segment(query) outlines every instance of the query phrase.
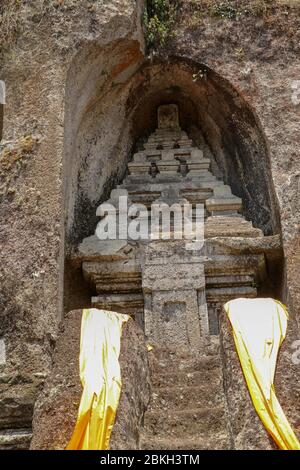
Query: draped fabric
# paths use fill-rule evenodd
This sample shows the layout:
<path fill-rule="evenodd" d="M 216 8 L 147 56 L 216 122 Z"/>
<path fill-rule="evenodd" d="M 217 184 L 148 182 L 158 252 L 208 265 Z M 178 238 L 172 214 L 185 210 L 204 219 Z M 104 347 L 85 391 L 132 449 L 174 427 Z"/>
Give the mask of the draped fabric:
<path fill-rule="evenodd" d="M 123 324 L 130 318 L 129 316 L 96 309 L 85 309 L 82 316 L 80 348 L 80 378 L 83 388 L 76 424 L 70 441 L 67 447 L 68 450 L 109 450 L 109 441 L 115 418 L 121 391 L 121 376 L 119 358 L 122 329 Z"/>
<path fill-rule="evenodd" d="M 278 301 L 271 299 L 247 299 L 241 298 L 226 303 L 224 307 L 232 326 L 235 344 L 250 394 L 255 408 L 265 427 L 281 450 L 300 450 L 300 444 L 291 427 L 276 397 L 274 386 L 274 380 L 278 351 L 286 335 L 288 317 L 288 313 L 285 306 Z"/>

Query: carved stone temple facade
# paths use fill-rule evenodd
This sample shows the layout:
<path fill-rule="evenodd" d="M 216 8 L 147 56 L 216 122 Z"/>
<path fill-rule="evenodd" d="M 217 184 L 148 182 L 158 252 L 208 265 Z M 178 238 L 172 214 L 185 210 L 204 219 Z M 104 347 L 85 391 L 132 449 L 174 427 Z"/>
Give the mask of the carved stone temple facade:
<path fill-rule="evenodd" d="M 150 220 L 152 203 L 180 206 L 189 203 L 192 208 L 190 220 L 196 221 L 196 207 L 203 207 L 203 244 L 191 239 L 177 239 L 175 228 L 175 218 L 170 222 L 171 238 L 163 239 L 165 227 L 161 225 L 161 238 L 128 239 L 100 240 L 96 232 L 82 241 L 74 257 L 76 263 L 81 263 L 84 276 L 93 289 L 92 305 L 98 308 L 131 314 L 144 330 L 148 342 L 153 348 L 150 353 L 151 399 L 143 419 L 144 426 L 139 431 L 138 447 L 145 449 L 213 449 L 252 448 L 251 441 L 242 429 L 234 444 L 232 428 L 240 426 L 241 420 L 247 419 L 262 448 L 273 448 L 252 407 L 240 371 L 236 372 L 237 358 L 229 356 L 234 350 L 229 328 L 221 308 L 226 301 L 239 297 L 253 297 L 271 294 L 268 290 L 270 268 L 280 255 L 280 242 L 277 236 L 267 236 L 244 217 L 242 200 L 231 192 L 231 188 L 210 171 L 212 154 L 207 144 L 197 147 L 181 127 L 178 105 L 159 105 L 157 112 L 157 128 L 128 164 L 128 172 L 122 184 L 112 190 L 108 201 L 114 208 L 122 233 L 124 221 L 134 220 L 119 203 L 119 196 L 128 197 L 128 206 L 143 204 L 148 209 L 140 216 Z M 103 224 L 110 215 L 98 207 L 97 213 Z M 249 401 L 245 410 L 236 410 L 236 403 Z"/>
<path fill-rule="evenodd" d="M 84 238 L 73 254 L 73 264 L 80 268 L 93 293 L 90 303 L 97 308 L 130 314 L 135 320 L 128 322 L 123 333 L 120 361 L 122 373 L 122 393 L 110 444 L 110 449 L 273 449 L 274 445 L 261 424 L 251 403 L 234 347 L 231 331 L 222 308 L 224 302 L 237 297 L 275 296 L 272 273 L 280 260 L 281 248 L 279 235 L 267 236 L 243 216 L 242 200 L 222 181 L 211 172 L 213 156 L 203 137 L 203 144 L 197 147 L 180 125 L 180 108 L 175 104 L 163 104 L 157 108 L 157 128 L 128 164 L 126 176 L 122 183 L 111 191 L 109 199 L 99 206 L 96 213 L 99 218 L 94 235 Z M 32 449 L 65 448 L 75 423 L 81 391 L 78 374 L 81 310 L 67 312 L 56 347 L 51 374 L 35 406 Z M 182 210 L 188 222 L 196 222 L 199 212 L 202 217 L 199 231 L 194 223 L 190 238 L 180 237 L 176 208 Z M 171 217 L 167 222 L 161 213 L 160 230 L 151 224 L 154 204 L 171 209 Z M 108 227 L 113 215 L 117 223 L 115 238 L 101 239 L 100 228 Z M 190 209 L 188 215 L 183 211 L 188 204 Z M 128 230 L 131 224 L 137 231 Z"/>
<path fill-rule="evenodd" d="M 84 277 L 93 287 L 95 294 L 92 298 L 92 304 L 98 308 L 112 310 L 133 315 L 144 328 L 149 341 L 174 347 L 181 346 L 204 354 L 212 339 L 218 336 L 218 314 L 224 302 L 237 297 L 255 297 L 259 288 L 267 279 L 266 261 L 270 244 L 260 229 L 255 228 L 243 216 L 242 200 L 231 192 L 231 188 L 212 174 L 210 170 L 210 152 L 207 146 L 198 149 L 179 124 L 179 113 L 177 105 L 171 104 L 158 107 L 158 128 L 149 137 L 143 149 L 134 154 L 128 165 L 128 173 L 122 184 L 112 191 L 109 202 L 115 206 L 119 217 L 118 197 L 128 195 L 129 204 L 145 204 L 150 212 L 151 204 L 165 202 L 170 206 L 175 203 L 189 202 L 194 209 L 198 203 L 204 206 L 204 244 L 199 248 L 186 249 L 187 241 L 173 238 L 166 240 L 99 240 L 96 234 L 84 239 L 79 248 L 75 258 L 81 260 Z"/>
<path fill-rule="evenodd" d="M 211 172 L 212 152 L 205 143 L 198 148 L 180 126 L 180 111 L 176 104 L 164 104 L 157 108 L 157 128 L 128 164 L 127 174 L 121 185 L 111 191 L 106 213 L 102 205 L 96 210 L 103 227 L 113 212 L 119 224 L 117 235 L 123 232 L 129 222 L 137 220 L 137 214 L 121 204 L 120 197 L 127 197 L 128 208 L 144 206 L 144 211 L 139 213 L 140 224 L 152 216 L 153 203 L 182 208 L 189 202 L 191 209 L 189 221 L 197 221 L 197 208 L 202 208 L 202 240 L 197 231 L 188 239 L 178 237 L 178 228 L 175 224 L 175 213 L 166 227 L 162 219 L 160 239 L 148 223 L 146 235 L 138 239 L 130 234 L 124 239 L 99 239 L 98 224 L 94 235 L 84 238 L 74 256 L 74 263 L 81 266 L 84 277 L 94 292 L 91 300 L 94 307 L 130 314 L 144 330 L 150 348 L 149 359 L 151 382 L 151 397 L 138 432 L 137 447 L 144 449 L 213 449 L 254 448 L 244 430 L 239 428 L 242 422 L 249 422 L 261 448 L 272 448 L 272 444 L 252 408 L 236 357 L 229 328 L 221 308 L 225 302 L 234 298 L 273 295 L 269 277 L 281 254 L 279 236 L 264 236 L 263 232 L 243 216 L 242 199 L 233 194 L 231 188 Z M 248 403 L 243 409 L 236 407 L 236 403 Z M 171 236 L 163 238 L 170 227 Z M 125 442 L 119 448 L 128 448 Z"/>
<path fill-rule="evenodd" d="M 122 395 L 111 448 L 271 449 L 275 447 L 255 413 L 237 356 L 230 326 L 221 306 L 234 297 L 271 297 L 281 300 L 289 310 L 288 332 L 278 358 L 275 380 L 276 393 L 288 419 L 300 440 L 299 320 L 300 304 L 300 165 L 299 152 L 300 118 L 299 88 L 300 72 L 300 2 L 287 0 L 268 2 L 225 2 L 234 5 L 224 17 L 221 2 L 164 2 L 178 4 L 169 37 L 149 45 L 156 12 L 147 8 L 156 2 L 137 0 L 26 2 L 1 0 L 0 78 L 6 89 L 5 105 L 0 103 L 0 256 L 0 449 L 65 448 L 73 430 L 81 394 L 78 366 L 82 309 L 93 306 L 130 314 L 136 320 L 127 322 L 122 335 Z M 139 217 L 119 206 L 119 197 L 127 195 L 129 208 L 141 203 L 148 208 L 149 217 L 154 202 L 183 206 L 188 204 L 204 208 L 204 244 L 176 238 L 176 229 L 171 239 L 128 239 L 100 240 L 94 233 L 105 218 L 98 205 L 108 200 L 116 209 L 117 217 L 134 225 Z"/>

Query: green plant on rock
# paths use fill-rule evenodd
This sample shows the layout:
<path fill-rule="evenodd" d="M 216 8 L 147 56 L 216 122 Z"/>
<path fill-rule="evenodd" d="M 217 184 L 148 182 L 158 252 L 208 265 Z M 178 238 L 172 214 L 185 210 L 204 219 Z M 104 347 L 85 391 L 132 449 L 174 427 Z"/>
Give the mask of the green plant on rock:
<path fill-rule="evenodd" d="M 171 35 L 172 27 L 175 21 L 177 8 L 177 0 L 148 0 L 146 9 L 144 11 L 142 20 L 144 25 L 146 45 L 150 49 L 158 48 L 160 46 L 164 45 L 167 39 Z"/>
<path fill-rule="evenodd" d="M 228 1 L 220 2 L 216 2 L 212 5 L 211 10 L 212 14 L 217 17 L 225 19 L 235 19 L 239 16 L 239 12 L 237 8 L 231 3 L 227 0 Z"/>
<path fill-rule="evenodd" d="M 207 78 L 207 72 L 206 68 L 203 67 L 199 69 L 197 73 L 194 73 L 192 77 L 194 82 L 196 82 L 200 80 L 206 80 Z"/>

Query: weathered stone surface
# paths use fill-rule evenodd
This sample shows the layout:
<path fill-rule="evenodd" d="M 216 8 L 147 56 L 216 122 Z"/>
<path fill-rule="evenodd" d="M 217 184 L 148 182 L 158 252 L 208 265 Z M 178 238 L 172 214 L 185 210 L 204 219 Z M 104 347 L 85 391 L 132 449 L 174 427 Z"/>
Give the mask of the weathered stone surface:
<path fill-rule="evenodd" d="M 300 441 L 300 358 L 299 325 L 294 315 L 290 313 L 286 338 L 280 350 L 276 371 L 275 380 L 275 388 L 277 397 L 299 441 Z"/>
<path fill-rule="evenodd" d="M 0 450 L 17 450 L 15 449 L 24 450 L 28 450 L 29 448 L 32 435 L 31 429 L 16 429 L 14 430 L 2 430 L 0 433 Z"/>
<path fill-rule="evenodd" d="M 106 240 L 100 240 L 96 235 L 92 235 L 92 236 L 85 238 L 78 248 L 78 258 L 81 257 L 103 257 L 103 259 L 109 259 L 113 260 L 117 259 L 121 259 L 125 257 L 122 250 L 128 245 L 127 240 L 113 240 L 108 243 Z"/>
<path fill-rule="evenodd" d="M 191 354 L 181 348 L 178 344 L 175 348 L 154 344 L 152 350 L 149 354 L 152 389 L 150 405 L 145 415 L 144 424 L 141 435 L 141 448 L 146 450 L 153 449 L 231 449 L 231 443 L 229 431 L 227 425 L 227 406 L 224 393 L 221 363 L 216 349 L 211 356 L 201 356 L 196 353 Z"/>
<path fill-rule="evenodd" d="M 224 213 L 224 215 L 220 215 L 212 216 L 208 217 L 204 229 L 206 238 L 215 237 L 242 237 L 247 240 L 251 237 L 262 237 L 263 234 L 261 230 L 252 226 L 252 223 L 240 217 L 233 217 L 230 213 L 227 217 Z M 244 245 L 248 242 L 245 240 Z"/>
<path fill-rule="evenodd" d="M 31 425 L 32 409 L 40 386 L 33 380 L 22 385 L 21 377 L 47 373 L 51 366 L 51 358 L 59 322 L 63 315 L 64 253 L 64 199 L 74 200 L 72 194 L 78 180 L 70 166 L 75 154 L 71 148 L 67 157 L 64 152 L 64 140 L 68 141 L 67 132 L 63 131 L 65 117 L 70 109 L 70 127 L 75 126 L 80 113 L 72 109 L 71 91 L 91 76 L 92 87 L 95 81 L 89 69 L 87 76 L 83 71 L 88 62 L 98 61 L 97 74 L 104 83 L 108 77 L 109 85 L 141 59 L 144 40 L 141 29 L 140 17 L 144 1 L 114 0 L 97 2 L 68 0 L 61 2 L 14 2 L 3 0 L 0 6 L 1 27 L 0 54 L 0 77 L 6 83 L 7 98 L 5 107 L 0 105 L 1 144 L 0 149 L 0 215 L 1 219 L 0 240 L 0 277 L 1 319 L 0 338 L 4 339 L 6 347 L 6 363 L 0 365 L 0 373 L 12 378 L 4 385 L 0 382 L 0 392 L 7 405 L 0 407 L 0 424 L 3 411 L 3 425 L 14 427 L 17 413 L 20 425 L 26 421 L 26 427 Z M 110 170 L 100 163 L 99 171 L 91 171 L 101 188 L 116 170 L 122 172 L 115 146 L 119 137 L 114 141 L 114 125 L 110 122 L 108 136 L 109 145 L 101 147 L 106 157 L 110 151 L 115 155 Z M 74 294 L 66 295 L 67 311 L 87 303 L 78 301 L 80 291 L 86 294 L 82 276 Z M 85 180 L 84 187 L 93 192 L 94 185 Z M 88 209 L 83 201 L 85 215 L 84 226 L 88 216 Z M 74 282 L 77 268 L 70 268 Z M 127 144 L 120 143 L 127 157 Z M 115 45 L 121 46 L 122 51 L 116 52 Z M 76 108 L 80 101 L 76 97 L 74 102 Z M 19 159 L 10 159 L 15 153 Z M 2 129 L 2 109 L 4 114 Z M 3 153 L 8 157 L 2 160 Z M 110 57 L 110 64 L 105 58 Z M 65 87 L 68 80 L 70 87 Z"/>
<path fill-rule="evenodd" d="M 197 351 L 205 344 L 208 331 L 208 321 L 206 313 L 205 286 L 204 266 L 200 258 L 193 257 L 185 247 L 185 240 L 179 241 L 170 240 L 150 243 L 144 248 L 142 268 L 142 286 L 145 299 L 144 318 L 146 335 L 157 344 L 165 344 L 171 347 Z"/>
<path fill-rule="evenodd" d="M 228 413 L 229 425 L 233 444 L 235 449 L 242 450 L 248 449 L 255 450 L 267 450 L 276 449 L 277 447 L 273 440 L 268 434 L 255 411 L 243 374 L 234 343 L 231 327 L 228 318 L 222 308 L 219 315 L 220 325 L 221 353 L 224 378 L 224 386 L 228 407 Z M 293 362 L 292 355 L 294 351 L 292 345 L 295 339 L 300 336 L 294 318 L 288 322 L 287 336 L 279 353 L 275 379 L 275 388 L 277 397 L 298 438 L 300 437 L 299 408 L 299 398 L 300 394 L 299 383 L 300 376 L 299 369 L 299 365 Z M 294 380 L 290 380 L 292 373 Z"/>
<path fill-rule="evenodd" d="M 150 390 L 148 357 L 148 353 L 146 349 L 145 338 L 140 328 L 134 321 L 129 321 L 124 329 L 120 357 L 121 371 L 123 383 L 119 407 L 116 420 L 111 437 L 111 449 L 119 450 L 134 449 L 138 449 L 140 440 L 140 431 L 143 417 L 150 399 Z"/>
<path fill-rule="evenodd" d="M 33 424 L 33 436 L 30 449 L 64 449 L 70 439 L 76 420 L 82 389 L 79 377 L 80 330 L 82 310 L 68 312 L 61 327 L 53 359 L 53 366 L 44 388 L 38 398 L 35 406 Z M 139 429 L 145 408 L 149 399 L 148 366 L 148 358 L 143 334 L 137 325 L 133 320 L 129 320 L 123 328 L 120 357 L 122 383 L 123 381 L 121 396 L 116 419 L 111 440 L 111 449 L 136 449 L 139 442 Z"/>
<path fill-rule="evenodd" d="M 242 208 L 242 200 L 232 194 L 230 186 L 226 185 L 219 185 L 213 189 L 214 195 L 210 198 L 206 200 L 206 207 L 209 212 L 213 215 L 237 215 L 238 211 L 240 212 Z"/>
<path fill-rule="evenodd" d="M 299 187 L 300 161 L 297 153 L 300 125 L 295 83 L 300 77 L 299 33 L 300 29 L 299 2 L 282 0 L 263 5 L 245 0 L 234 2 L 229 14 L 210 2 L 180 2 L 180 15 L 174 26 L 175 33 L 158 56 L 138 70 L 143 61 L 140 17 L 144 2 L 109 0 L 98 2 L 67 0 L 63 2 L 14 2 L 2 0 L 0 12 L 13 10 L 14 20 L 1 29 L 1 77 L 7 85 L 7 103 L 4 108 L 4 128 L 0 133 L 14 148 L 20 137 L 29 134 L 40 135 L 39 144 L 31 154 L 22 153 L 22 158 L 7 172 L 4 158 L 1 162 L 1 231 L 0 236 L 1 334 L 6 344 L 6 362 L 0 366 L 4 376 L 11 377 L 11 386 L 18 376 L 41 374 L 50 369 L 53 346 L 62 309 L 62 296 L 67 311 L 88 302 L 90 295 L 77 271 L 65 264 L 66 283 L 63 293 L 63 259 L 79 240 L 93 232 L 95 225 L 95 210 L 100 201 L 108 198 L 111 188 L 123 178 L 129 154 L 134 144 L 154 129 L 157 105 L 176 99 L 181 109 L 181 124 L 190 124 L 194 142 L 203 144 L 204 157 L 211 159 L 213 172 L 232 186 L 233 193 L 242 198 L 246 217 L 267 234 L 282 234 L 286 269 L 279 265 L 275 277 L 284 279 L 280 294 L 297 320 L 300 312 Z M 22 387 L 12 388 L 9 398 L 9 382 L 4 390 L 8 399 L 22 401 Z M 294 369 L 285 364 L 286 381 L 296 390 Z M 67 228 L 67 243 L 64 239 L 65 221 Z"/>
<path fill-rule="evenodd" d="M 234 448 L 240 450 L 268 450 L 275 449 L 276 446 L 268 435 L 254 409 L 247 387 L 240 364 L 236 351 L 229 321 L 225 313 L 222 308 L 219 315 L 220 327 L 221 353 L 224 381 L 224 387 L 227 401 L 229 426 Z"/>
<path fill-rule="evenodd" d="M 179 127 L 179 123 L 178 106 L 174 104 L 172 105 L 163 105 L 158 108 L 158 128 L 162 129 L 169 128 L 174 128 Z"/>

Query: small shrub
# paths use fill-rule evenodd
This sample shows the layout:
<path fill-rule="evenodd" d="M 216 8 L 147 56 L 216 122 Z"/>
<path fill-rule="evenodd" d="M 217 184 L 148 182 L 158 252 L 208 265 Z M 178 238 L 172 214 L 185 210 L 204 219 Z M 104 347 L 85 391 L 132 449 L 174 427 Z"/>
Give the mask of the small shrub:
<path fill-rule="evenodd" d="M 146 44 L 149 49 L 157 48 L 165 44 L 166 40 L 170 36 L 172 28 L 176 18 L 177 6 L 177 0 L 148 0 L 146 9 L 144 11 L 142 19 L 144 27 Z"/>
<path fill-rule="evenodd" d="M 0 155 L 0 170 L 10 170 L 11 167 L 25 156 L 30 153 L 32 153 L 37 144 L 37 139 L 31 135 L 27 135 L 20 138 L 18 142 L 13 146 L 5 147 Z"/>
<path fill-rule="evenodd" d="M 212 15 L 220 18 L 229 19 L 236 19 L 239 15 L 239 11 L 235 8 L 236 7 L 228 2 L 230 1 L 227 1 L 223 2 L 218 2 L 213 4 L 211 8 Z"/>

